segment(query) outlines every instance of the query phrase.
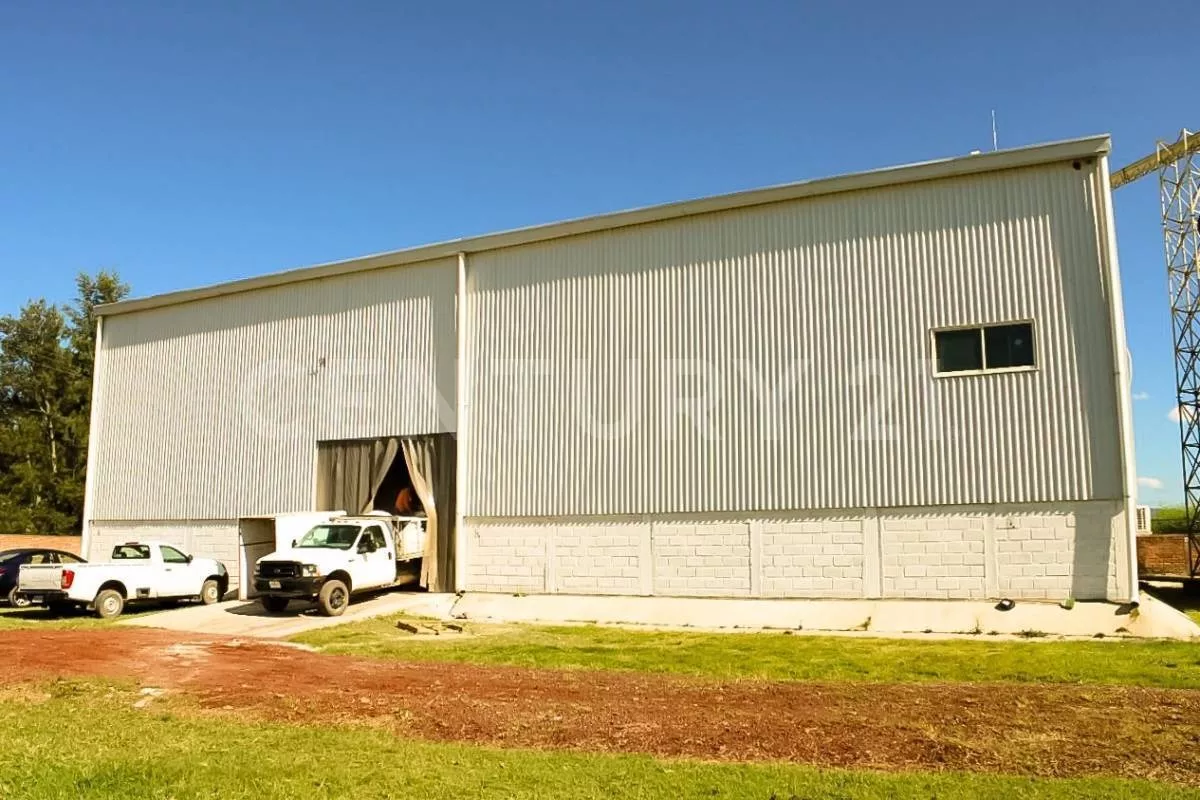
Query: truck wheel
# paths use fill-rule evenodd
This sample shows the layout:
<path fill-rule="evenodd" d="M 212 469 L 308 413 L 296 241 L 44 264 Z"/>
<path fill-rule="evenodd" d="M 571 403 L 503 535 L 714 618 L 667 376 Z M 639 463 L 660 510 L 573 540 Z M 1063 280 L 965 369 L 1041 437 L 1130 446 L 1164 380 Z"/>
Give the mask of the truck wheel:
<path fill-rule="evenodd" d="M 23 596 L 18 596 L 18 588 L 14 587 L 10 592 L 8 596 L 8 601 L 11 608 L 25 608 L 30 606 L 32 602 Z"/>
<path fill-rule="evenodd" d="M 218 582 L 214 579 L 209 579 L 203 583 L 199 597 L 201 603 L 205 605 L 209 605 L 217 603 L 221 598 L 220 588 Z"/>
<path fill-rule="evenodd" d="M 349 603 L 349 591 L 347 585 L 342 580 L 329 580 L 324 583 L 318 596 L 318 606 L 321 614 L 325 616 L 339 616 L 343 614 Z"/>
<path fill-rule="evenodd" d="M 112 589 L 107 589 L 99 592 L 96 597 L 94 603 L 96 615 L 103 619 L 108 619 L 120 616 L 123 611 L 125 601 L 120 592 Z"/>
<path fill-rule="evenodd" d="M 282 613 L 287 609 L 289 602 L 289 598 L 272 596 L 263 596 L 261 599 L 261 604 L 266 611 L 272 613 Z"/>

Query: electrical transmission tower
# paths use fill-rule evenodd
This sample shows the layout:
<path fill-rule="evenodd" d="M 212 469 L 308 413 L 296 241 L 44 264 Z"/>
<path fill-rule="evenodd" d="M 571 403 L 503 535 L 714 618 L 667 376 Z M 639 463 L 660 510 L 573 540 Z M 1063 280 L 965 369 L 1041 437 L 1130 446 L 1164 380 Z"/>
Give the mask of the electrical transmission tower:
<path fill-rule="evenodd" d="M 1113 189 L 1156 171 L 1159 177 L 1164 243 L 1170 301 L 1183 469 L 1183 482 L 1188 530 L 1188 552 L 1191 578 L 1200 576 L 1200 265 L 1197 261 L 1200 247 L 1200 135 L 1184 129 L 1175 143 L 1159 143 L 1155 152 L 1112 174 Z"/>
<path fill-rule="evenodd" d="M 1182 157 L 1161 166 L 1159 172 L 1165 252 L 1169 283 L 1184 475 L 1184 487 L 1189 536 L 1189 561 L 1193 578 L 1200 573 L 1200 360 L 1200 274 L 1196 257 L 1200 251 L 1200 217 L 1197 206 L 1200 201 L 1200 160 L 1195 149 L 1185 147 Z M 1200 143 L 1200 136 L 1184 130 L 1179 141 L 1186 143 L 1190 137 Z"/>

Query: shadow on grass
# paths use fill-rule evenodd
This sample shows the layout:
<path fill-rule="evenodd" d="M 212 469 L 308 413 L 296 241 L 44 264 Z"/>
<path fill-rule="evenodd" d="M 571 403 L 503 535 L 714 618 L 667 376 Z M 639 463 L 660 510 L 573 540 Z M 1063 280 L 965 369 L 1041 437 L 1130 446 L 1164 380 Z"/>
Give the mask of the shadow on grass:
<path fill-rule="evenodd" d="M 102 624 L 114 622 L 118 620 L 101 620 L 92 612 L 82 607 L 74 607 L 53 610 L 39 606 L 21 608 L 6 607 L 0 608 L 0 624 L 7 622 L 32 626 L 55 623 Z M 181 602 L 158 604 L 151 603 L 141 604 L 132 604 L 126 607 L 119 620 L 149 615 L 185 605 Z"/>
<path fill-rule="evenodd" d="M 1186 614 L 1193 620 L 1200 624 L 1200 582 L 1192 582 L 1182 585 L 1143 585 L 1143 589 L 1153 596 Z"/>
<path fill-rule="evenodd" d="M 241 616 L 285 618 L 312 617 L 321 616 L 318 606 L 314 601 L 303 599 L 292 599 L 284 611 L 275 612 L 266 610 L 258 599 L 253 599 L 225 609 L 226 613 Z M 370 590 L 362 590 L 354 594 L 352 601 L 356 605 L 394 593 L 417 594 L 425 591 L 419 584 L 419 572 L 409 578 L 389 587 Z"/>

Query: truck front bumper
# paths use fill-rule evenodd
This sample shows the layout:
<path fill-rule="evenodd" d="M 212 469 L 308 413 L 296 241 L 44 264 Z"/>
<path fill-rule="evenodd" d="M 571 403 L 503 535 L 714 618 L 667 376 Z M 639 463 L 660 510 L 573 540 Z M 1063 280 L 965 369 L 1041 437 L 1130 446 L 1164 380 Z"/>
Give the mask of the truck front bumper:
<path fill-rule="evenodd" d="M 295 598 L 305 598 L 317 596 L 324 581 L 324 577 L 300 577 L 298 578 L 255 578 L 254 586 L 257 593 L 276 597 Z"/>

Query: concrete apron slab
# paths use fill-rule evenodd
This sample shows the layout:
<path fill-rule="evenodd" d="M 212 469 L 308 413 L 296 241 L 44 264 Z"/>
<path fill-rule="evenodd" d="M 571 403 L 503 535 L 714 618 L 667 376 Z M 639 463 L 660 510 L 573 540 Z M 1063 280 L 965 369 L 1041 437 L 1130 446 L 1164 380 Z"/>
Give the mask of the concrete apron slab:
<path fill-rule="evenodd" d="M 717 631 L 790 630 L 795 632 L 904 637 L 921 636 L 986 636 L 1053 638 L 1133 637 L 1145 638 L 1200 639 L 1200 628 L 1184 614 L 1144 593 L 1135 614 L 1126 607 L 1097 602 L 1078 602 L 1070 611 L 1050 603 L 1021 602 L 1007 612 L 997 610 L 993 602 L 955 601 L 754 599 L 488 594 L 425 594 L 393 592 L 356 600 L 340 618 L 321 617 L 310 605 L 280 615 L 268 614 L 256 602 L 234 601 L 147 614 L 124 620 L 120 624 L 201 633 L 280 640 L 316 629 L 389 614 L 502 623 L 590 624 Z"/>
<path fill-rule="evenodd" d="M 878 636 L 908 636 L 914 634 L 1020 636 L 1024 638 L 1079 637 L 1200 638 L 1200 626 L 1167 604 L 1143 594 L 1136 610 L 1104 602 L 1078 602 L 1069 610 L 1051 603 L 1019 602 L 1010 611 L 998 611 L 994 601 L 839 600 L 620 597 L 467 593 L 455 604 L 450 614 L 459 619 L 497 622 L 584 623 L 707 630 L 786 630 L 816 632 L 863 632 Z"/>
<path fill-rule="evenodd" d="M 295 604 L 295 608 L 281 614 L 269 614 L 255 601 L 229 601 L 206 606 L 198 605 L 142 615 L 123 620 L 118 624 L 207 634 L 272 639 L 286 638 L 317 629 L 392 614 L 448 618 L 457 596 L 450 594 L 439 594 L 404 592 L 394 592 L 361 598 L 356 598 L 341 617 L 322 617 L 310 604 Z"/>

